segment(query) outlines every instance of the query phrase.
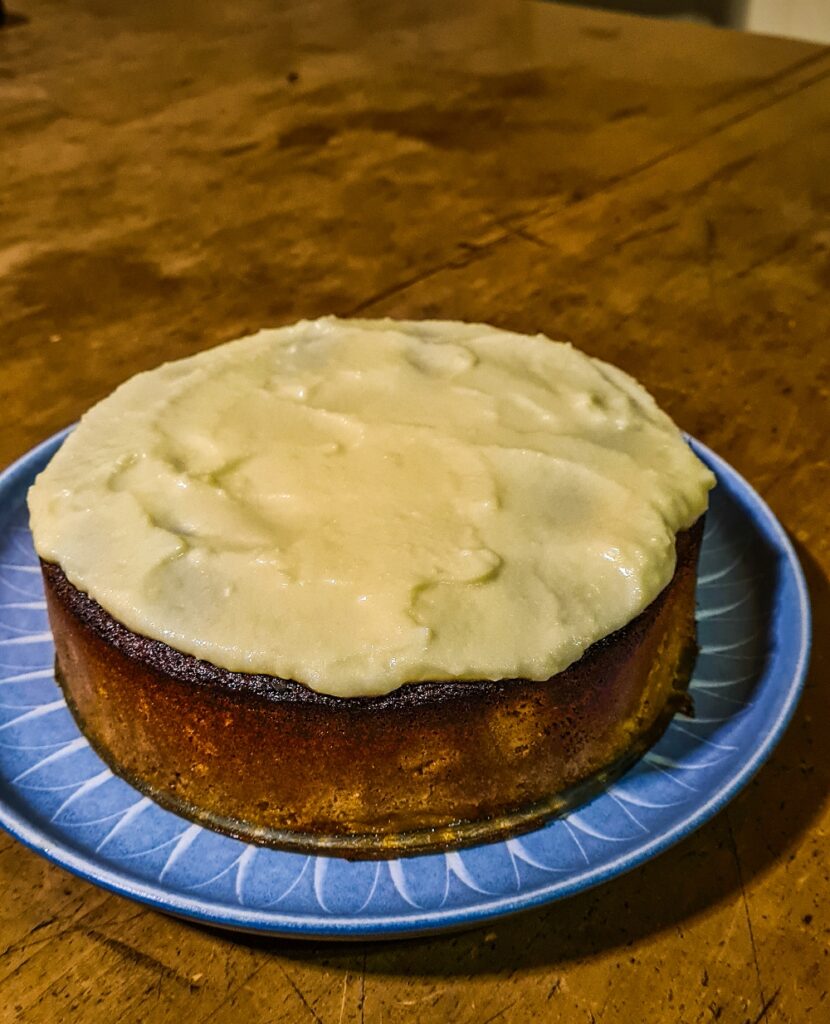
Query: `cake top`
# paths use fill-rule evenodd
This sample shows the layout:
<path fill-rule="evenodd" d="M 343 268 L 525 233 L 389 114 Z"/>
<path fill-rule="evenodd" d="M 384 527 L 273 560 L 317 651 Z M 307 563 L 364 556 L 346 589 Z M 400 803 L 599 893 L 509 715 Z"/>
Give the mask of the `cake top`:
<path fill-rule="evenodd" d="M 85 415 L 28 493 L 36 551 L 128 628 L 230 670 L 292 678 L 320 692 L 346 697 L 384 694 L 408 682 L 453 679 L 549 678 L 577 660 L 591 644 L 632 621 L 667 585 L 675 569 L 675 535 L 702 515 L 714 479 L 642 387 L 620 370 L 543 336 L 529 337 L 481 325 L 437 321 L 343 320 L 329 317 L 246 337 L 133 377 Z"/>

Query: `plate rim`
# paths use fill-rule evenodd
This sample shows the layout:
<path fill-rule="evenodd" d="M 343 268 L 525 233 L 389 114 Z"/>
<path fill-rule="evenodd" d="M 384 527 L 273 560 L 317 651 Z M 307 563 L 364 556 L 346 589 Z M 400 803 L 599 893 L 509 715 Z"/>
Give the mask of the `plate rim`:
<path fill-rule="evenodd" d="M 184 919 L 236 931 L 302 939 L 381 940 L 423 935 L 469 927 L 549 904 L 587 890 L 624 873 L 659 855 L 711 819 L 746 786 L 770 755 L 790 723 L 804 687 L 811 651 L 812 621 L 808 588 L 799 559 L 787 533 L 769 506 L 742 474 L 704 443 L 684 433 L 691 446 L 720 480 L 728 481 L 736 500 L 782 558 L 796 589 L 800 629 L 797 654 L 785 698 L 777 716 L 750 758 L 743 760 L 725 781 L 683 820 L 609 862 L 525 894 L 509 894 L 480 901 L 473 907 L 426 910 L 410 916 L 380 915 L 364 918 L 340 915 L 288 914 L 190 898 L 150 882 L 136 882 L 128 873 L 114 870 L 82 853 L 69 842 L 56 841 L 7 803 L 0 790 L 0 826 L 26 847 L 86 881 L 150 907 Z M 74 427 L 69 426 L 38 443 L 0 473 L 0 502 L 13 487 L 32 478 L 32 466 L 46 453 L 54 451 Z"/>

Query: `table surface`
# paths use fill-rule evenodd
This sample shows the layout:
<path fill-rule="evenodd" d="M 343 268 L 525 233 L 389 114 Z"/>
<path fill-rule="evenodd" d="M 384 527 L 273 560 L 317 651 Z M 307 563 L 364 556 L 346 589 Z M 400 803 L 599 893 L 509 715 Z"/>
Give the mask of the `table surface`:
<path fill-rule="evenodd" d="M 796 543 L 811 588 L 816 634 L 812 668 L 799 712 L 775 755 L 744 793 L 704 828 L 646 866 L 579 897 L 473 931 L 429 939 L 362 945 L 305 944 L 222 934 L 165 917 L 78 880 L 0 837 L 0 1016 L 3 1021 L 301 1022 L 492 1021 L 637 1022 L 829 1022 L 830 851 L 828 847 L 830 558 L 827 524 L 830 417 L 830 50 L 799 43 L 529 2 L 310 0 L 304 2 L 144 0 L 12 0 L 10 21 L 0 32 L 0 408 L 0 464 L 67 424 L 131 373 L 265 326 L 328 313 L 473 319 L 568 339 L 636 374 L 680 424 L 728 458 L 767 499 Z"/>

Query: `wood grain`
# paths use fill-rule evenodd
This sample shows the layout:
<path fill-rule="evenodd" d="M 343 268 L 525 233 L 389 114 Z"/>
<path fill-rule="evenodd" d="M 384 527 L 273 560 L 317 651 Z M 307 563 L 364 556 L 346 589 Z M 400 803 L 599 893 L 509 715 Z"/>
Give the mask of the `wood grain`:
<path fill-rule="evenodd" d="M 0 36 L 0 403 L 0 462 L 6 463 L 66 423 L 136 370 L 218 343 L 252 328 L 330 312 L 469 318 L 566 338 L 638 375 L 682 426 L 723 453 L 767 498 L 799 547 L 812 593 L 816 640 L 807 694 L 773 759 L 726 811 L 668 853 L 596 891 L 485 928 L 438 938 L 374 945 L 297 944 L 218 933 L 159 915 L 72 878 L 3 836 L 0 848 L 0 1021 L 167 1021 L 470 1022 L 821 1022 L 830 1020 L 829 690 L 830 544 L 827 527 L 830 418 L 830 50 L 798 43 L 534 3 L 316 0 L 306 3 L 85 0 L 19 0 Z"/>

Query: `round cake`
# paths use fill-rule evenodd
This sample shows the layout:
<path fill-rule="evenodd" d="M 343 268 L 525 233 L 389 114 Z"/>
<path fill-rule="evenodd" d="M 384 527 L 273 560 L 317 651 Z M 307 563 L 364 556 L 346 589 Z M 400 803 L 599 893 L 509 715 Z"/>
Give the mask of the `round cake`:
<path fill-rule="evenodd" d="M 695 654 L 694 589 L 703 518 L 713 478 L 644 389 L 623 372 L 561 343 L 474 324 L 323 319 L 256 334 L 134 377 L 87 414 L 31 488 L 29 502 L 36 549 L 41 557 L 59 681 L 84 733 L 114 770 L 157 801 L 194 820 L 254 842 L 373 858 L 445 848 L 521 832 L 591 796 L 653 743 L 683 702 Z"/>

